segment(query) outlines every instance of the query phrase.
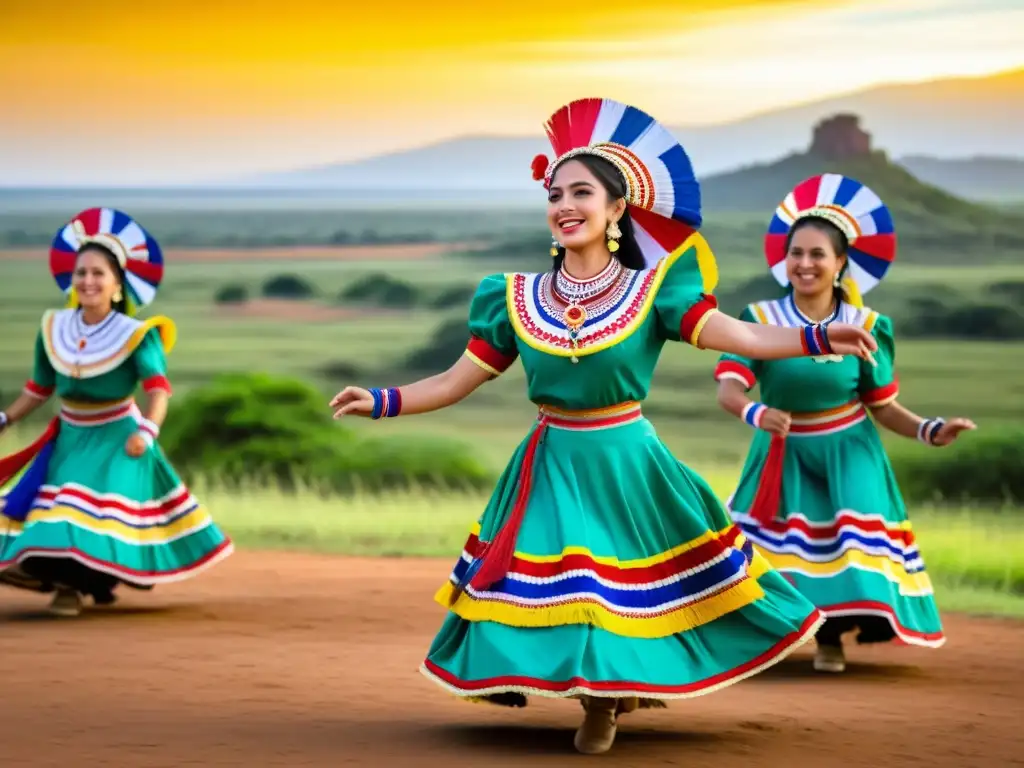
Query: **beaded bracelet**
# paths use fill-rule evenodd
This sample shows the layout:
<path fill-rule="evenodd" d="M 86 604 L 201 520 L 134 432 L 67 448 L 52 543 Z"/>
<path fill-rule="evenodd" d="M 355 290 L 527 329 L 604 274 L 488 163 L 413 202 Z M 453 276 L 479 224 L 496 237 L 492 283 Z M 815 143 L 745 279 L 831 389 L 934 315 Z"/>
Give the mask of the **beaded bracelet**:
<path fill-rule="evenodd" d="M 939 431 L 946 423 L 944 419 L 940 418 L 924 419 L 919 425 L 917 432 L 917 439 L 926 444 L 934 446 L 935 444 L 934 440 Z"/>
<path fill-rule="evenodd" d="M 398 416 L 401 411 L 402 402 L 400 390 L 397 388 L 371 388 L 369 391 L 373 398 L 374 402 L 370 417 L 375 420 L 383 418 L 390 418 Z"/>
<path fill-rule="evenodd" d="M 138 430 L 147 446 L 151 446 L 156 440 L 160 432 L 159 427 L 153 422 L 143 417 L 137 418 L 138 426 Z"/>
<path fill-rule="evenodd" d="M 746 423 L 755 428 L 760 428 L 763 415 L 768 408 L 762 403 L 752 401 L 746 404 L 741 413 L 741 417 Z"/>
<path fill-rule="evenodd" d="M 801 330 L 801 342 L 805 355 L 817 357 L 832 354 L 832 349 L 828 339 L 827 330 L 827 326 L 819 324 L 805 325 Z"/>

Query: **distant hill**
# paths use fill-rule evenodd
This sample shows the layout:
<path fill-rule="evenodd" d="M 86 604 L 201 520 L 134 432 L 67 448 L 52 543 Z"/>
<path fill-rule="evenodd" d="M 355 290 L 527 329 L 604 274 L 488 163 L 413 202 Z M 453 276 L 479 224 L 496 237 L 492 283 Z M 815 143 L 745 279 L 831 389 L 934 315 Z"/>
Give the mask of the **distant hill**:
<path fill-rule="evenodd" d="M 947 159 L 983 154 L 1024 158 L 1024 81 L 1024 69 L 987 77 L 950 79 L 918 84 L 880 87 L 757 116 L 729 124 L 672 129 L 690 153 L 699 176 L 717 174 L 750 164 L 763 163 L 803 150 L 807 126 L 838 111 L 858 114 L 893 156 L 925 155 Z M 347 163 L 225 180 L 224 185 L 294 189 L 309 188 L 359 190 L 509 190 L 536 191 L 529 172 L 530 161 L 538 152 L 551 152 L 539 127 L 534 137 L 480 136 L 462 137 L 410 150 Z"/>
<path fill-rule="evenodd" d="M 840 115 L 816 125 L 813 141 L 805 151 L 791 154 L 773 163 L 753 165 L 734 172 L 716 175 L 702 180 L 703 206 L 708 215 L 761 212 L 766 223 L 781 200 L 800 181 L 823 172 L 833 172 L 852 177 L 870 186 L 889 207 L 896 225 L 902 252 L 911 251 L 920 262 L 930 259 L 949 262 L 957 259 L 1018 260 L 1020 250 L 1024 248 L 1024 218 L 1015 211 L 968 201 L 920 180 L 905 168 L 890 161 L 886 153 L 871 147 L 870 136 L 859 127 L 855 116 Z"/>
<path fill-rule="evenodd" d="M 949 159 L 918 155 L 909 155 L 898 158 L 897 163 L 922 180 L 962 197 L 973 200 L 1003 203 L 1012 202 L 1024 202 L 1024 158 L 981 156 L 957 159 Z"/>

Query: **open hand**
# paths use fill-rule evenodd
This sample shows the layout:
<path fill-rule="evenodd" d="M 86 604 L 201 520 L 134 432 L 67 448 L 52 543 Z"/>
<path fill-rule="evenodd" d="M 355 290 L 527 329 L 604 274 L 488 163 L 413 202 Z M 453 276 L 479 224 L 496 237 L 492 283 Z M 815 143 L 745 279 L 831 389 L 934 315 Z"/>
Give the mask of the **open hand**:
<path fill-rule="evenodd" d="M 772 408 L 767 408 L 762 415 L 760 421 L 760 429 L 782 437 L 787 436 L 791 425 L 791 415 L 787 412 Z"/>
<path fill-rule="evenodd" d="M 866 360 L 872 365 L 877 365 L 871 353 L 877 350 L 877 342 L 871 333 L 860 327 L 843 323 L 832 323 L 827 326 L 827 338 L 834 354 L 854 356 Z"/>
<path fill-rule="evenodd" d="M 131 435 L 126 442 L 125 446 L 125 450 L 128 455 L 134 458 L 138 458 L 144 454 L 148 447 L 148 443 L 139 431 Z"/>
<path fill-rule="evenodd" d="M 373 397 L 368 390 L 358 387 L 346 387 L 335 396 L 330 402 L 330 407 L 335 409 L 333 418 L 337 419 L 347 415 L 352 415 L 368 417 L 372 414 L 374 403 Z"/>
<path fill-rule="evenodd" d="M 970 430 L 976 429 L 976 425 L 972 420 L 957 417 L 949 420 L 938 430 L 933 439 L 933 445 L 938 446 L 945 446 L 950 444 L 955 441 L 960 432 Z"/>

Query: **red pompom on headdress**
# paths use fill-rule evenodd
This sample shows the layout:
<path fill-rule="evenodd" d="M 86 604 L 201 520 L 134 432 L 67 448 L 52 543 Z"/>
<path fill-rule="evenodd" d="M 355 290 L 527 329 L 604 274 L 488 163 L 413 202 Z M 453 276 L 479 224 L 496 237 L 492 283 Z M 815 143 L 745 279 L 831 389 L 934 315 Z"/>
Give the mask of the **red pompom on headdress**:
<path fill-rule="evenodd" d="M 546 171 L 549 165 L 549 159 L 543 154 L 538 154 L 531 163 L 532 177 L 534 181 L 542 181 L 545 177 Z"/>

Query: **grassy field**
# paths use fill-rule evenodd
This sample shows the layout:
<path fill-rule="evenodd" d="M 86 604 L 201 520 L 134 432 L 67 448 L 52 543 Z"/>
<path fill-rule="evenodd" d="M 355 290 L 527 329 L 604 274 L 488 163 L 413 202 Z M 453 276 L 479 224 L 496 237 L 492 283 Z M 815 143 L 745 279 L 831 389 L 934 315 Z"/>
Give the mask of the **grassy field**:
<path fill-rule="evenodd" d="M 318 298 L 299 304 L 306 310 L 318 304 L 338 310 L 337 297 L 344 287 L 369 274 L 386 272 L 439 291 L 450 285 L 473 285 L 485 274 L 507 268 L 494 262 L 445 257 L 406 260 L 289 259 L 284 249 L 279 260 L 224 261 L 199 259 L 193 251 L 188 263 L 176 263 L 173 249 L 168 255 L 168 272 L 154 311 L 173 317 L 180 329 L 179 343 L 170 360 L 172 378 L 179 393 L 202 384 L 221 371 L 265 371 L 313 381 L 327 397 L 345 384 L 403 384 L 415 375 L 404 370 L 404 357 L 423 346 L 444 322 L 465 319 L 465 309 L 390 311 L 350 308 L 346 317 L 274 316 L 228 311 L 212 302 L 215 293 L 223 284 L 240 282 L 256 293 L 265 279 L 284 273 L 300 275 L 316 287 Z M 933 341 L 901 341 L 898 348 L 904 403 L 924 414 L 969 415 L 981 424 L 1024 423 L 1024 343 Z M 666 347 L 646 410 L 669 445 L 683 460 L 705 466 L 732 465 L 742 457 L 749 437 L 748 428 L 718 410 L 711 375 L 717 356 L 681 345 Z M 499 381 L 487 385 L 462 404 L 446 412 L 380 424 L 360 424 L 360 428 L 399 433 L 454 436 L 473 442 L 483 457 L 498 467 L 522 436 L 534 410 L 524 396 L 525 376 L 516 366 Z M 5 259 L 0 251 L 2 332 L 0 336 L 0 393 L 9 400 L 30 374 L 32 341 L 42 311 L 61 302 L 43 259 Z M 950 287 L 960 292 L 978 292 L 989 282 L 1024 279 L 1024 268 L 1003 267 L 982 269 L 922 268 L 895 269 L 874 307 L 898 306 L 903 289 L 924 283 Z M 751 270 L 728 269 L 721 259 L 724 291 L 756 274 Z M 340 380 L 325 369 L 340 366 L 354 369 L 354 375 Z M 438 360 L 438 371 L 449 361 Z M 540 253 L 538 268 L 547 256 Z"/>
<path fill-rule="evenodd" d="M 253 548 L 283 548 L 366 556 L 427 556 L 456 558 L 471 526 L 487 503 L 486 494 L 460 494 L 402 493 L 358 496 L 341 500 L 324 498 L 311 493 L 294 498 L 264 489 L 227 493 L 214 488 L 198 486 L 196 490 L 216 518 L 241 546 Z M 968 612 L 1024 616 L 1024 522 L 1018 514 L 990 510 L 926 508 L 914 510 L 912 519 L 942 609 Z M 720 468 L 703 473 L 722 499 L 731 491 L 737 472 Z"/>
<path fill-rule="evenodd" d="M 494 261 L 449 257 L 371 260 L 292 258 L 285 248 L 279 258 L 216 260 L 191 251 L 187 263 L 168 250 L 168 274 L 154 310 L 172 317 L 179 325 L 179 345 L 170 359 L 171 375 L 179 392 L 199 386 L 221 371 L 266 371 L 314 381 L 326 398 L 345 384 L 403 384 L 413 375 L 403 373 L 404 356 L 422 347 L 444 322 L 465 319 L 465 309 L 386 311 L 355 308 L 329 320 L 309 316 L 311 305 L 339 309 L 338 295 L 345 287 L 370 274 L 384 272 L 439 291 L 454 285 L 473 285 L 485 274 L 515 267 Z M 310 492 L 297 500 L 263 488 L 235 493 L 201 486 L 196 490 L 242 546 L 305 548 L 352 554 L 455 556 L 470 525 L 485 504 L 485 495 L 398 494 L 326 500 Z M 987 510 L 916 509 L 913 515 L 943 608 L 1024 615 L 1024 525 L 1016 515 Z M 1024 423 L 1024 344 L 901 340 L 898 349 L 904 403 L 923 414 L 969 415 L 981 426 Z M 749 429 L 717 409 L 711 373 L 717 356 L 680 345 L 667 347 L 645 410 L 675 454 L 706 476 L 721 495 L 728 494 L 750 437 Z M 489 465 L 499 470 L 533 418 L 534 409 L 524 396 L 525 377 L 518 367 L 448 412 L 383 423 L 355 422 L 354 428 L 382 433 L 440 436 L 468 441 Z M 0 254 L 4 279 L 0 285 L 0 391 L 7 402 L 30 373 L 32 343 L 42 310 L 61 304 L 42 255 L 35 261 Z M 980 294 L 990 282 L 1024 280 L 1024 267 L 970 268 L 896 267 L 884 287 L 871 297 L 873 306 L 890 313 L 909 289 L 924 284 L 963 294 Z M 314 284 L 317 294 L 300 313 L 277 312 L 275 316 L 228 311 L 212 302 L 215 292 L 226 283 L 242 283 L 256 294 L 267 277 L 295 273 Z M 723 291 L 763 273 L 759 263 L 719 257 Z M 28 425 L 3 439 L 4 454 L 31 435 Z M 345 381 L 324 372 L 329 365 L 347 365 L 357 372 Z M 540 253 L 534 268 L 545 267 L 547 255 Z"/>

